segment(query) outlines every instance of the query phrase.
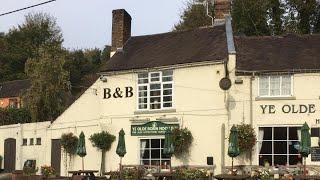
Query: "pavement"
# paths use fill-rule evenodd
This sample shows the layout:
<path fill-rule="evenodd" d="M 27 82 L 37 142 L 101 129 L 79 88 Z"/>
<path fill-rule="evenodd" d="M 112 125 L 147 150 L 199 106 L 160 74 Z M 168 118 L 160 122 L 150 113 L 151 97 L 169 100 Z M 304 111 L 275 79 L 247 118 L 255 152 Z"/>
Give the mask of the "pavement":
<path fill-rule="evenodd" d="M 1 173 L 0 176 L 0 180 L 11 180 L 11 178 L 12 174 L 10 173 Z"/>

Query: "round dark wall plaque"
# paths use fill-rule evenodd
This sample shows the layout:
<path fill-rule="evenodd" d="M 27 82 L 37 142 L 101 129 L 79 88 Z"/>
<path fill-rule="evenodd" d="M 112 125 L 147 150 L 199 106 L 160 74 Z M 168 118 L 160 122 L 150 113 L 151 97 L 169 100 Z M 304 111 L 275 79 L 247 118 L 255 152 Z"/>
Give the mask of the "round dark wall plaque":
<path fill-rule="evenodd" d="M 219 83 L 219 85 L 222 90 L 226 90 L 230 89 L 231 85 L 231 80 L 227 77 L 225 77 L 221 79 Z"/>

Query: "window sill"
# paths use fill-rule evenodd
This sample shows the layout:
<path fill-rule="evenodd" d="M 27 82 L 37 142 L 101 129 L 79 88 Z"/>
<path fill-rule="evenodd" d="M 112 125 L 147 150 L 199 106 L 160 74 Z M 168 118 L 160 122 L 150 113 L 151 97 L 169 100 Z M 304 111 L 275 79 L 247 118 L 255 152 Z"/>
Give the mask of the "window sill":
<path fill-rule="evenodd" d="M 157 110 L 138 110 L 134 112 L 134 115 L 145 114 L 149 114 L 164 113 L 171 113 L 176 112 L 176 109 L 161 109 Z"/>
<path fill-rule="evenodd" d="M 256 97 L 255 99 L 256 101 L 269 100 L 296 100 L 296 97 L 294 96 L 290 96 L 286 97 Z"/>

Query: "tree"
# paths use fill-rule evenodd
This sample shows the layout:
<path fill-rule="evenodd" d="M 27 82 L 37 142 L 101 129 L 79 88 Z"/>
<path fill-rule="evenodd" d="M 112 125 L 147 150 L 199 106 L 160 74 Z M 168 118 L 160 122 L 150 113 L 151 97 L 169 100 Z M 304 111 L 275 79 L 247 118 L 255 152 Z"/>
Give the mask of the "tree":
<path fill-rule="evenodd" d="M 105 62 L 109 60 L 110 58 L 111 46 L 107 45 L 106 44 L 103 50 L 102 49 L 101 58 L 102 62 Z"/>
<path fill-rule="evenodd" d="M 187 4 L 186 8 L 180 17 L 181 18 L 180 22 L 174 25 L 174 30 L 177 31 L 189 29 L 192 29 L 198 27 L 206 26 L 210 26 L 212 25 L 212 21 L 210 17 L 207 16 L 206 7 L 203 5 L 198 3 L 202 1 L 197 0 L 197 4 L 190 2 L 187 2 Z M 214 11 L 212 4 L 210 4 L 209 9 L 210 14 L 212 15 L 214 14 L 213 10 Z"/>
<path fill-rule="evenodd" d="M 62 34 L 60 28 L 57 26 L 55 18 L 47 14 L 43 13 L 32 13 L 34 14 L 29 14 L 25 17 L 25 21 L 20 25 L 9 30 L 8 34 L 2 34 L 0 38 L 0 63 L 1 67 L 0 74 L 0 81 L 19 79 L 23 79 L 27 78 L 24 72 L 24 68 L 25 63 L 28 58 L 33 58 L 37 56 L 39 48 L 46 46 L 61 46 L 63 41 Z"/>
<path fill-rule="evenodd" d="M 255 36 L 264 35 L 268 35 L 270 34 L 270 30 L 267 22 L 268 16 L 268 14 L 269 2 L 265 0 L 235 0 L 233 4 L 232 11 L 231 10 L 232 17 L 232 21 L 233 29 L 235 34 L 244 34 L 249 36 L 252 35 L 257 35 Z"/>
<path fill-rule="evenodd" d="M 102 132 L 91 135 L 89 139 L 94 147 L 96 147 L 102 152 L 101 161 L 101 166 L 100 173 L 103 174 L 105 170 L 105 156 L 106 152 L 110 150 L 112 143 L 115 141 L 116 137 L 108 132 L 106 131 L 102 131 Z"/>
<path fill-rule="evenodd" d="M 319 8 L 319 6 L 320 2 L 318 2 L 315 0 L 287 0 L 288 6 L 290 6 L 292 11 L 296 12 L 297 16 L 295 16 L 297 23 L 297 25 L 298 33 L 303 34 L 307 34 L 311 33 L 313 28 L 316 23 L 316 18 L 317 8 Z"/>
<path fill-rule="evenodd" d="M 64 110 L 68 103 L 69 95 L 69 76 L 68 72 L 63 69 L 65 58 L 65 52 L 59 47 L 55 47 L 47 47 L 39 48 L 38 52 L 38 56 L 34 58 L 29 58 L 26 63 L 26 72 L 31 82 L 31 86 L 26 93 L 23 98 L 26 106 L 30 111 L 34 122 L 43 121 L 52 121 Z"/>

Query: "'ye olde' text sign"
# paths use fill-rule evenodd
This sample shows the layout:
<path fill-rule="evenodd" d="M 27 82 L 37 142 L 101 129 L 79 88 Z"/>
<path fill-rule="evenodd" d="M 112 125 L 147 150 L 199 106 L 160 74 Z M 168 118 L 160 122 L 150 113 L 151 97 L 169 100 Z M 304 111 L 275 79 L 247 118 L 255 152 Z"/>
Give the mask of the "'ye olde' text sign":
<path fill-rule="evenodd" d="M 179 128 L 179 124 L 168 124 L 158 121 L 154 121 L 139 125 L 132 125 L 131 128 L 131 135 L 134 136 L 142 136 L 159 135 L 164 135 L 165 133 L 168 129 L 172 130 L 176 128 Z"/>
<path fill-rule="evenodd" d="M 262 114 L 273 114 L 281 112 L 287 114 L 291 113 L 294 114 L 302 114 L 306 113 L 311 114 L 316 112 L 316 108 L 315 104 L 286 104 L 279 107 L 274 106 L 276 105 L 260 105 L 261 111 L 262 109 Z"/>

